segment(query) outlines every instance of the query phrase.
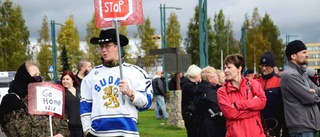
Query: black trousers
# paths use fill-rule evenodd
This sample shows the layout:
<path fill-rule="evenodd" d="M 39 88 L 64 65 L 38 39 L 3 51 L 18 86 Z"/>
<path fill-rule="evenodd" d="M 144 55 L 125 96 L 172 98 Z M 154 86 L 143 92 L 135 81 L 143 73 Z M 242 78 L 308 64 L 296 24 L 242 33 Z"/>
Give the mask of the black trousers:
<path fill-rule="evenodd" d="M 217 116 L 213 118 L 204 118 L 202 122 L 201 122 L 197 128 L 197 136 L 200 137 L 225 137 L 226 133 L 226 123 L 224 117 Z"/>
<path fill-rule="evenodd" d="M 82 128 L 80 129 L 81 128 L 77 129 L 70 129 L 70 137 L 84 137 L 84 134 Z"/>
<path fill-rule="evenodd" d="M 194 124 L 193 120 L 185 119 L 184 122 L 187 132 L 187 137 L 198 137 L 196 136 L 197 132 L 197 127 L 195 123 Z"/>

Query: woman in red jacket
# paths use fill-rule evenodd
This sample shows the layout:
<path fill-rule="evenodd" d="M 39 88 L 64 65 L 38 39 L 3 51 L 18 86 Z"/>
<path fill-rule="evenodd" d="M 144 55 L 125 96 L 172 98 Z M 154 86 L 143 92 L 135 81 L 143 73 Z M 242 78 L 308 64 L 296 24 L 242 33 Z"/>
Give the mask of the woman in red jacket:
<path fill-rule="evenodd" d="M 227 130 L 226 137 L 266 137 L 261 122 L 260 112 L 265 106 L 266 102 L 266 98 L 265 94 L 263 90 L 258 82 L 252 79 L 247 79 L 240 74 L 245 66 L 245 62 L 243 57 L 239 54 L 233 54 L 227 56 L 224 61 L 225 67 L 225 74 L 227 82 L 220 88 L 219 88 L 217 93 L 218 97 L 218 103 L 220 108 L 224 115 L 227 120 L 226 126 Z"/>

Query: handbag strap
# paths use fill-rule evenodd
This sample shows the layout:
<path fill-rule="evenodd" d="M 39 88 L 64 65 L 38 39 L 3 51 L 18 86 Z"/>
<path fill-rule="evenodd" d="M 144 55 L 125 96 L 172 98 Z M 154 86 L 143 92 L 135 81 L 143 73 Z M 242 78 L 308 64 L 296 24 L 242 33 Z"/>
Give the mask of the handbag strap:
<path fill-rule="evenodd" d="M 267 137 L 271 136 L 270 135 L 269 131 L 268 133 L 268 128 L 266 124 L 265 120 L 261 112 L 260 113 L 261 121 L 264 132 L 266 136 Z"/>
<path fill-rule="evenodd" d="M 268 128 L 266 124 L 265 120 L 261 112 L 260 111 L 261 122 L 264 130 L 265 130 Z M 265 132 L 266 132 L 267 131 L 265 131 Z"/>

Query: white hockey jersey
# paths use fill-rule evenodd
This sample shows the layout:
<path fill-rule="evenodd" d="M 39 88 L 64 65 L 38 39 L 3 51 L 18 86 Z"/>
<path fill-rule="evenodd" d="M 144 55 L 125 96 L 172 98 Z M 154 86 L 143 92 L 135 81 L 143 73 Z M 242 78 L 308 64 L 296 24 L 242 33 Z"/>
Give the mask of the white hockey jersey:
<path fill-rule="evenodd" d="M 134 65 L 126 63 L 122 64 L 123 79 L 128 81 L 130 87 L 135 93 L 135 99 L 131 102 L 129 97 L 125 95 L 123 96 L 119 90 L 120 78 L 120 73 L 119 66 L 110 68 L 100 65 L 91 70 L 89 74 L 82 80 L 81 87 L 81 98 L 80 109 L 81 119 L 84 131 L 90 130 L 90 133 L 96 136 L 139 136 L 138 129 L 137 131 L 136 123 L 138 116 L 138 110 L 142 111 L 147 109 L 151 106 L 152 100 L 152 87 L 151 80 L 144 70 Z M 124 102 L 122 101 L 124 96 Z"/>

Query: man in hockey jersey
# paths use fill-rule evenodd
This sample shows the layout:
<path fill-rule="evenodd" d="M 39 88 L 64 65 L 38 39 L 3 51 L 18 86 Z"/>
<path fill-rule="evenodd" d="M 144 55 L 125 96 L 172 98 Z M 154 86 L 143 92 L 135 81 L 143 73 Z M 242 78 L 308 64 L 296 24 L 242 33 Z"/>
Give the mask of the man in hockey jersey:
<path fill-rule="evenodd" d="M 102 64 L 92 69 L 87 76 L 83 79 L 81 87 L 81 94 L 80 113 L 84 132 L 87 137 L 104 136 L 123 136 L 138 137 L 139 135 L 136 124 L 138 116 L 138 111 L 146 110 L 151 106 L 152 100 L 152 89 L 151 80 L 144 70 L 134 65 L 126 63 L 119 64 L 118 49 L 120 46 L 124 46 L 128 44 L 128 38 L 123 35 L 119 35 L 120 42 L 118 47 L 116 31 L 115 29 L 109 29 L 105 30 L 101 30 L 99 37 L 93 37 L 90 41 L 91 44 L 98 44 L 100 47 L 100 52 L 103 60 Z M 120 72 L 119 65 L 121 65 L 123 75 L 121 80 Z"/>

